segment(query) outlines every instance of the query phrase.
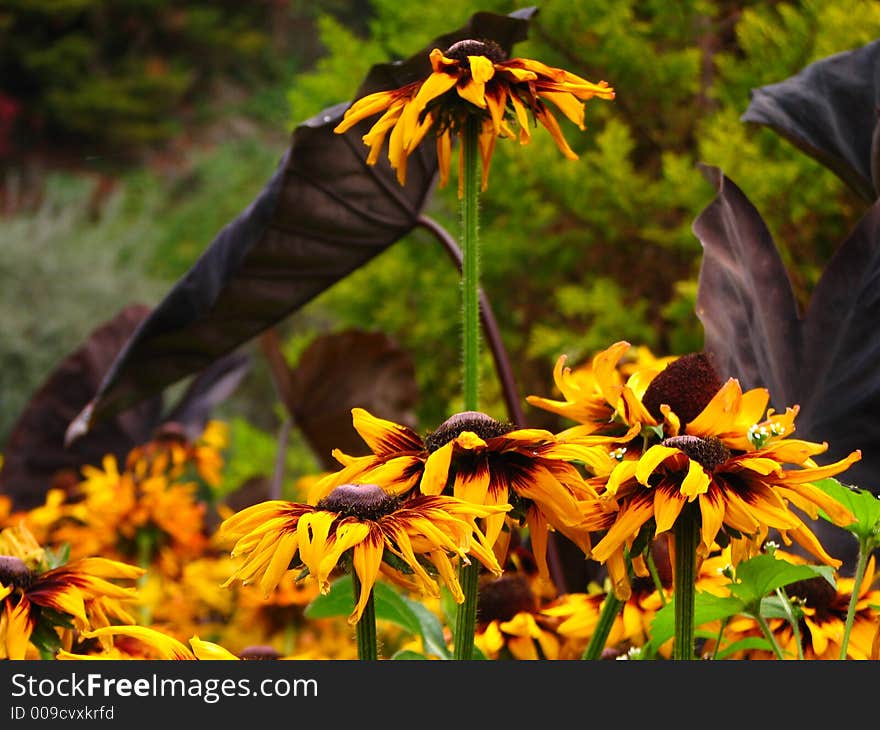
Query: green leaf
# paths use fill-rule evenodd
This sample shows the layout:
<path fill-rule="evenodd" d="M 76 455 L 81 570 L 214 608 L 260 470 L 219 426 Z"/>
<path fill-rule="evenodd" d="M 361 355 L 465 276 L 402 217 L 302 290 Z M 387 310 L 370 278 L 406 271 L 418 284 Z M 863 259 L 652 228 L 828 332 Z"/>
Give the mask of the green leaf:
<path fill-rule="evenodd" d="M 864 489 L 843 484 L 835 478 L 828 478 L 815 482 L 815 486 L 845 506 L 855 515 L 856 521 L 846 528 L 862 541 L 871 541 L 871 546 L 876 546 L 880 540 L 880 499 L 870 492 Z M 828 518 L 825 514 L 821 513 L 823 517 Z"/>
<path fill-rule="evenodd" d="M 697 627 L 715 620 L 722 620 L 744 612 L 745 604 L 737 597 L 720 597 L 709 593 L 697 592 L 695 597 L 694 616 L 694 626 Z M 650 632 L 651 638 L 649 642 L 655 650 L 674 636 L 674 598 L 657 612 L 652 622 Z"/>
<path fill-rule="evenodd" d="M 372 589 L 377 620 L 384 620 L 399 626 L 412 635 L 421 637 L 425 652 L 443 659 L 451 658 L 443 636 L 443 627 L 439 619 L 424 605 L 401 594 L 385 583 L 377 582 Z M 328 593 L 315 598 L 305 609 L 305 616 L 309 619 L 348 616 L 355 608 L 351 576 L 347 574 L 332 582 Z"/>
<path fill-rule="evenodd" d="M 764 637 L 748 637 L 732 643 L 717 652 L 715 659 L 722 660 L 740 651 L 749 650 L 763 650 L 772 651 L 772 647 L 769 641 Z"/>
<path fill-rule="evenodd" d="M 325 618 L 351 615 L 355 605 L 351 574 L 346 574 L 331 583 L 329 592 L 316 598 L 305 608 L 305 617 L 310 618 Z M 377 581 L 373 588 L 374 603 L 377 620 L 387 620 L 414 634 L 419 632 L 419 620 L 403 601 L 402 597 L 386 584 Z"/>
<path fill-rule="evenodd" d="M 48 655 L 53 657 L 62 647 L 62 643 L 60 638 L 53 626 L 41 620 L 37 624 L 30 637 L 30 643 L 34 645 L 44 656 Z"/>
<path fill-rule="evenodd" d="M 829 566 L 796 565 L 767 554 L 761 554 L 739 564 L 736 570 L 736 582 L 729 586 L 730 592 L 748 606 L 748 613 L 754 613 L 760 610 L 760 600 L 777 589 L 798 581 L 810 579 L 819 576 L 824 577 L 832 586 L 836 585 L 834 578 L 834 570 Z"/>
<path fill-rule="evenodd" d="M 796 605 L 789 603 L 787 608 L 780 596 L 774 595 L 762 599 L 760 606 L 760 614 L 763 618 L 768 619 L 778 618 L 790 621 L 790 614 L 794 615 L 797 620 L 802 614 L 802 610 Z"/>
<path fill-rule="evenodd" d="M 395 653 L 391 658 L 393 660 L 427 660 L 427 657 L 421 653 L 410 650 L 402 650 Z"/>
<path fill-rule="evenodd" d="M 451 655 L 444 636 L 443 626 L 439 618 L 423 604 L 404 596 L 402 599 L 419 622 L 419 631 L 425 652 L 444 659 L 450 659 Z"/>

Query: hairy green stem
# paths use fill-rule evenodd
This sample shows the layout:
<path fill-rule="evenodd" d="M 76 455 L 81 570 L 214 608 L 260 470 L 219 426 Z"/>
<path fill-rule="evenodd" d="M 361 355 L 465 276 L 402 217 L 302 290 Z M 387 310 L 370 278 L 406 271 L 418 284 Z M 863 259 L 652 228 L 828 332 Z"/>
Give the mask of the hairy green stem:
<path fill-rule="evenodd" d="M 479 339 L 480 331 L 478 214 L 480 178 L 479 174 L 478 137 L 481 122 L 477 116 L 470 116 L 467 122 L 461 142 L 463 146 L 462 187 L 462 274 L 461 278 L 463 339 L 463 410 L 479 410 Z M 460 580 L 465 600 L 459 605 L 456 620 L 454 659 L 471 659 L 473 654 L 473 643 L 476 624 L 476 613 L 478 593 L 478 565 L 474 563 L 460 567 Z"/>
<path fill-rule="evenodd" d="M 462 278 L 463 366 L 463 410 L 478 410 L 479 384 L 479 340 L 480 330 L 479 307 L 479 241 L 478 236 L 479 224 L 479 171 L 478 138 L 480 121 L 475 115 L 468 118 L 462 140 L 463 148 L 463 192 L 461 205 L 462 217 Z"/>
<path fill-rule="evenodd" d="M 674 606 L 675 633 L 674 637 L 673 660 L 693 660 L 695 655 L 694 626 L 696 567 L 696 550 L 698 542 L 698 527 L 697 514 L 691 509 L 686 509 L 681 512 L 674 528 L 675 542 Z"/>
<path fill-rule="evenodd" d="M 459 571 L 459 579 L 465 598 L 464 602 L 458 607 L 454 637 L 454 650 L 453 659 L 460 660 L 469 660 L 473 658 L 474 638 L 476 623 L 479 565 L 476 561 L 469 564 L 462 564 Z"/>
<path fill-rule="evenodd" d="M 378 660 L 376 624 L 374 598 L 372 589 L 360 619 L 356 625 L 358 660 Z M 361 583 L 356 574 L 352 569 L 352 580 L 355 604 L 359 600 Z"/>

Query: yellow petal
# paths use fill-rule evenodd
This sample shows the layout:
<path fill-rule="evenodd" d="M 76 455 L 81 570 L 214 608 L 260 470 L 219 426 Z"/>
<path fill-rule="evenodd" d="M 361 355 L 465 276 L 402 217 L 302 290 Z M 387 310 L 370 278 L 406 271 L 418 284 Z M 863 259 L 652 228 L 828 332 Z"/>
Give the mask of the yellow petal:
<path fill-rule="evenodd" d="M 649 478 L 660 465 L 669 457 L 681 454 L 679 450 L 673 447 L 664 446 L 660 444 L 654 444 L 639 458 L 635 472 L 635 476 L 639 483 L 647 486 Z"/>

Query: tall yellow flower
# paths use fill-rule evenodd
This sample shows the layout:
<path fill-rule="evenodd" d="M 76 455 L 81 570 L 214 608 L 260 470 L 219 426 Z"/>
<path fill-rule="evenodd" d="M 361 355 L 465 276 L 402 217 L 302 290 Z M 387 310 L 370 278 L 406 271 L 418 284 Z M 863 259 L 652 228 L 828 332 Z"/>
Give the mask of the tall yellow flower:
<path fill-rule="evenodd" d="M 375 165 L 389 132 L 388 157 L 401 185 L 405 185 L 407 158 L 430 132 L 435 135 L 441 187 L 448 182 L 453 137 L 460 135 L 468 117 L 476 117 L 480 123 L 479 143 L 483 164 L 483 188 L 487 182 L 490 163 L 497 137 L 516 137 L 522 145 L 530 141 L 530 123 L 539 123 L 550 133 L 562 153 L 569 159 L 577 159 L 577 155 L 567 143 L 554 113 L 554 108 L 583 130 L 585 126 L 585 101 L 594 97 L 611 100 L 616 92 L 605 82 L 593 83 L 565 70 L 551 67 L 535 60 L 520 58 L 507 58 L 502 48 L 492 41 L 467 39 L 457 42 L 444 51 L 435 47 L 430 54 L 432 72 L 428 77 L 397 89 L 373 93 L 358 100 L 347 110 L 342 121 L 333 131 L 344 133 L 360 121 L 384 112 L 362 139 L 370 149 L 367 162 Z"/>
<path fill-rule="evenodd" d="M 500 574 L 501 569 L 475 519 L 508 510 L 510 506 L 484 506 L 472 504 L 451 497 L 422 495 L 403 500 L 375 484 L 345 484 L 336 487 L 315 506 L 278 500 L 261 503 L 245 509 L 224 521 L 219 528 L 218 539 L 234 543 L 232 553 L 245 559 L 225 584 L 229 585 L 236 579 L 246 582 L 257 581 L 265 595 L 271 592 L 291 566 L 305 568 L 318 582 L 323 593 L 329 590 L 330 576 L 344 558 L 349 559 L 360 584 L 360 596 L 348 622 L 359 622 L 379 573 L 407 588 L 416 588 L 429 595 L 438 595 L 438 584 L 421 561 L 427 560 L 459 603 L 464 599 L 455 571 L 453 557 L 469 564 L 471 555 L 492 572 Z"/>

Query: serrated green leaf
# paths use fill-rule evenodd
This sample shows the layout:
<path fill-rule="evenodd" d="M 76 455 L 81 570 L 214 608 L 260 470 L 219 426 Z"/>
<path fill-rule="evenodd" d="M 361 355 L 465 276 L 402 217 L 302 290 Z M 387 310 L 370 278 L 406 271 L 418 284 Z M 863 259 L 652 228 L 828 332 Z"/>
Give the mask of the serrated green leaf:
<path fill-rule="evenodd" d="M 870 492 L 862 488 L 848 486 L 833 478 L 828 478 L 815 482 L 815 486 L 842 504 L 855 515 L 856 522 L 846 528 L 861 540 L 872 540 L 876 546 L 880 532 L 880 499 Z M 823 517 L 827 519 L 825 514 L 821 513 Z"/>
<path fill-rule="evenodd" d="M 759 612 L 761 599 L 777 589 L 801 580 L 806 580 L 819 576 L 824 577 L 832 586 L 836 586 L 833 567 L 828 566 L 796 565 L 767 554 L 761 554 L 740 563 L 736 569 L 736 582 L 729 586 L 730 591 L 747 605 L 750 613 Z"/>

